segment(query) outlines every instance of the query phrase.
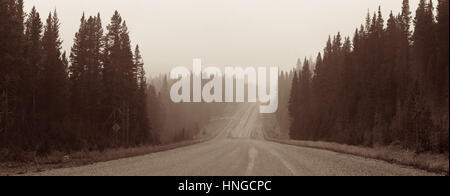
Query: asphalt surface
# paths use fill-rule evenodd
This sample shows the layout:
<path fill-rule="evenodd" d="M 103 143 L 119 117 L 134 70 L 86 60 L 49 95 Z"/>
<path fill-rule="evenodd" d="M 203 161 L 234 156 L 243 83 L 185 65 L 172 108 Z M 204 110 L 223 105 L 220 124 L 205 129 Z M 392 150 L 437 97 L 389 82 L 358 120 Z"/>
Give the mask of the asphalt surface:
<path fill-rule="evenodd" d="M 257 106 L 249 105 L 241 108 L 227 117 L 216 120 L 211 128 L 218 132 L 218 136 L 214 139 L 207 142 L 162 152 L 142 156 L 99 163 L 80 167 L 51 170 L 31 175 L 58 176 L 64 175 L 75 176 L 196 176 L 331 176 L 410 176 L 435 175 L 428 172 L 381 161 L 327 151 L 275 143 L 264 140 L 261 129 L 266 119 L 260 118 Z"/>

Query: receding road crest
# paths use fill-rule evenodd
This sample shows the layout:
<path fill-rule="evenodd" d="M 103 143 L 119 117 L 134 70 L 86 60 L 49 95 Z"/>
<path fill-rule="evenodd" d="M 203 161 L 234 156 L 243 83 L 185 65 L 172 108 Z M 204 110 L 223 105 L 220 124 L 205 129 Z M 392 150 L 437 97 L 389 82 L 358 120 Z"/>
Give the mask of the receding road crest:
<path fill-rule="evenodd" d="M 269 82 L 267 81 L 268 75 L 267 67 L 260 67 L 256 69 L 252 67 L 243 68 L 239 67 L 226 67 L 224 76 L 218 67 L 208 67 L 202 70 L 201 59 L 194 59 L 192 72 L 188 69 L 184 67 L 177 67 L 172 70 L 170 74 L 170 78 L 178 81 L 173 84 L 170 92 L 170 96 L 173 102 L 178 103 L 182 102 L 187 103 L 193 102 L 196 103 L 202 102 L 211 103 L 220 103 L 224 102 L 229 103 L 235 102 L 240 103 L 245 103 L 245 90 L 247 85 L 248 101 L 250 103 L 260 102 L 260 113 L 273 113 L 277 111 L 278 107 L 278 67 L 270 67 L 269 74 Z M 203 86 L 202 80 L 211 80 Z M 225 89 L 223 89 L 223 83 L 225 83 Z M 191 80 L 193 84 L 191 89 Z"/>

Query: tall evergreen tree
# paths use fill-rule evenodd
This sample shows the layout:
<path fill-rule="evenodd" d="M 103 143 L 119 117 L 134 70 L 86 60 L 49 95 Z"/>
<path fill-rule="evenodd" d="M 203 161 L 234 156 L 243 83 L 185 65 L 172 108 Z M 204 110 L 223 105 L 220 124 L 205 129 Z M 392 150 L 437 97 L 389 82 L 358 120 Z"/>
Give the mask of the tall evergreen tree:
<path fill-rule="evenodd" d="M 24 105 L 25 100 L 24 91 L 21 87 L 24 78 L 25 60 L 23 56 L 24 46 L 24 23 L 23 0 L 4 0 L 0 2 L 0 88 L 0 133 L 2 137 L 0 146 L 10 147 L 13 151 L 17 152 L 21 150 L 20 148 L 23 143 L 20 136 L 25 128 L 24 123 L 25 116 Z"/>
<path fill-rule="evenodd" d="M 136 130 L 137 128 L 137 143 L 142 144 L 153 142 L 155 139 L 150 132 L 150 117 L 148 113 L 147 98 L 146 99 L 147 93 L 147 85 L 144 67 L 144 63 L 140 51 L 138 44 L 135 49 L 133 62 L 136 68 L 137 72 L 137 80 L 138 88 L 137 90 L 135 106 L 137 117 L 136 121 L 137 125 Z M 154 92 L 149 92 L 153 94 L 150 96 L 154 96 Z"/>
<path fill-rule="evenodd" d="M 291 117 L 290 136 L 291 138 L 296 139 L 298 138 L 298 134 L 299 128 L 296 120 L 298 120 L 298 105 L 297 105 L 299 93 L 298 91 L 299 87 L 299 80 L 298 75 L 296 71 L 294 71 L 294 74 L 291 87 L 291 93 L 289 101 L 289 112 Z"/>
<path fill-rule="evenodd" d="M 139 47 L 139 45 L 137 45 L 135 49 L 134 57 L 133 61 L 137 71 L 137 80 L 139 88 L 141 88 L 141 87 L 145 89 L 146 87 L 146 79 L 145 75 L 144 62 L 143 62 Z"/>
<path fill-rule="evenodd" d="M 437 9 L 438 12 L 437 17 L 437 31 L 438 53 L 438 63 L 437 61 L 438 66 L 434 71 L 437 77 L 436 78 L 437 92 L 443 96 L 439 98 L 441 103 L 443 103 L 443 108 L 448 108 L 449 92 L 449 74 L 448 76 L 449 68 L 449 9 L 449 0 L 440 0 Z"/>
<path fill-rule="evenodd" d="M 117 10 L 112 17 L 111 22 L 107 27 L 108 32 L 105 38 L 105 48 L 103 76 L 103 83 L 105 86 L 105 98 L 110 116 L 116 116 L 112 123 L 120 124 L 122 128 L 118 136 L 121 144 L 128 146 L 139 141 L 139 137 L 144 131 L 147 135 L 148 130 L 148 126 L 140 124 L 140 120 L 138 114 L 141 108 L 146 106 L 136 105 L 139 99 L 143 104 L 146 100 L 139 97 L 139 86 L 140 84 L 139 77 L 144 74 L 143 69 L 139 70 L 137 66 L 142 66 L 134 62 L 135 58 L 132 51 L 128 29 L 125 21 L 123 21 Z"/>
<path fill-rule="evenodd" d="M 403 0 L 402 6 L 402 10 L 400 15 L 400 19 L 399 19 L 403 34 L 406 39 L 407 39 L 408 43 L 411 36 L 411 28 L 410 26 L 412 19 L 409 2 L 409 0 Z"/>
<path fill-rule="evenodd" d="M 301 132 L 298 137 L 310 139 L 311 135 L 307 132 L 304 130 L 307 130 L 307 123 L 311 120 L 310 115 L 311 108 L 310 106 L 311 92 L 310 88 L 311 86 L 311 82 L 312 74 L 310 69 L 310 65 L 309 61 L 305 59 L 303 65 L 303 67 L 300 74 L 301 74 L 300 80 L 299 84 L 300 86 L 297 105 L 300 108 L 297 115 L 299 115 L 298 121 L 300 125 L 298 126 L 300 126 L 298 131 L 302 131 Z"/>
<path fill-rule="evenodd" d="M 41 145 L 40 149 L 42 153 L 48 153 L 50 149 L 49 142 L 55 145 L 59 142 L 56 141 L 64 129 L 62 127 L 68 111 L 67 102 L 68 91 L 67 90 L 67 73 L 66 68 L 61 59 L 61 46 L 62 42 L 59 36 L 59 20 L 55 9 L 54 13 L 50 13 L 47 19 L 42 40 L 43 52 L 42 75 L 40 100 L 39 100 L 42 119 L 40 127 L 42 128 L 46 136 Z"/>
<path fill-rule="evenodd" d="M 85 125 L 79 132 L 79 134 L 90 142 L 100 141 L 104 141 L 105 134 L 101 132 L 101 127 L 100 123 L 105 117 L 101 115 L 102 111 L 102 78 L 102 69 L 103 61 L 102 50 L 103 50 L 102 43 L 103 31 L 99 13 L 96 17 L 90 17 L 86 19 L 84 13 L 81 19 L 79 31 L 75 35 L 73 47 L 72 45 L 70 60 L 71 58 L 70 74 L 71 88 L 71 112 L 72 120 L 79 122 Z M 96 134 L 89 133 L 95 130 Z M 100 145 L 104 146 L 105 144 Z"/>
<path fill-rule="evenodd" d="M 22 96 L 26 99 L 24 105 L 26 108 L 26 113 L 28 114 L 26 119 L 29 124 L 27 128 L 28 133 L 23 136 L 32 140 L 36 140 L 37 133 L 38 119 L 38 101 L 40 100 L 38 96 L 38 91 L 40 88 L 39 83 L 41 80 L 42 58 L 42 31 L 43 25 L 39 14 L 34 7 L 33 7 L 25 23 L 25 49 L 24 54 L 26 57 L 26 67 L 24 70 L 24 78 L 22 86 L 25 94 Z M 32 149 L 36 145 L 34 141 L 31 141 L 29 144 Z"/>
<path fill-rule="evenodd" d="M 421 81 L 424 81 L 428 78 L 430 70 L 429 68 L 432 66 L 433 56 L 435 53 L 434 49 L 435 41 L 434 33 L 429 33 L 430 30 L 433 31 L 435 26 L 434 25 L 434 20 L 433 7 L 431 2 L 427 4 L 425 0 L 420 0 L 419 6 L 416 12 L 415 21 L 414 19 L 415 27 L 413 36 L 414 46 L 413 44 L 414 58 L 414 70 L 413 74 L 417 77 L 421 78 Z"/>

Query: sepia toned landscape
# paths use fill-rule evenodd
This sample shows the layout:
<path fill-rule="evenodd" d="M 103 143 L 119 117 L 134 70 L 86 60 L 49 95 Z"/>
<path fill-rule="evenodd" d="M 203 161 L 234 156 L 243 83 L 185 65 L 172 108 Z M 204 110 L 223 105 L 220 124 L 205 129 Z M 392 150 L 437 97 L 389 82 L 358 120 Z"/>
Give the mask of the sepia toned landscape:
<path fill-rule="evenodd" d="M 389 0 L 295 1 L 251 0 L 247 1 L 115 0 L 0 0 L 0 175 L 51 176 L 443 176 L 449 175 L 449 15 L 448 0 Z M 204 69 L 196 70 L 196 63 L 201 62 Z M 264 110 L 265 106 L 275 107 L 276 111 Z M 186 70 L 183 77 L 176 70 Z M 231 66 L 235 74 L 227 75 Z"/>

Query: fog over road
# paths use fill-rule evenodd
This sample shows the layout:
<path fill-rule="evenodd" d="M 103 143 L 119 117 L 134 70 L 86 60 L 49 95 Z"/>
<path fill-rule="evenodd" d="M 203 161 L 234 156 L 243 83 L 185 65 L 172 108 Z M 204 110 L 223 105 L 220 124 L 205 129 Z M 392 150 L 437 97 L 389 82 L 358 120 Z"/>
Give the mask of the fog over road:
<path fill-rule="evenodd" d="M 239 109 L 231 115 L 212 121 L 213 126 L 207 126 L 214 131 L 219 131 L 218 136 L 214 139 L 207 142 L 162 152 L 142 156 L 111 161 L 73 168 L 57 169 L 35 174 L 33 175 L 66 175 L 83 176 L 87 175 L 126 176 L 209 176 L 304 176 L 343 175 L 434 175 L 424 171 L 392 164 L 386 162 L 322 150 L 294 146 L 265 141 L 262 132 L 261 128 L 267 119 L 261 118 L 256 105 L 247 105 Z"/>

